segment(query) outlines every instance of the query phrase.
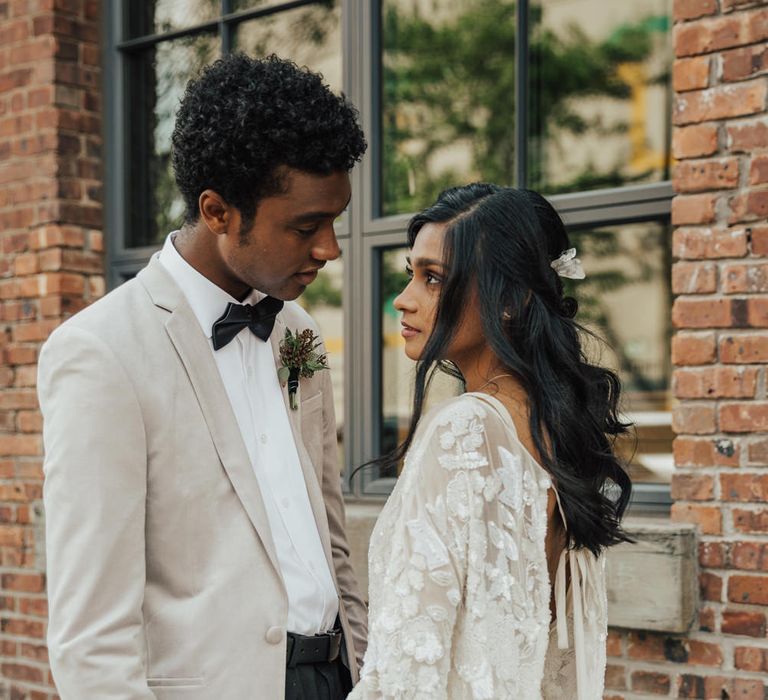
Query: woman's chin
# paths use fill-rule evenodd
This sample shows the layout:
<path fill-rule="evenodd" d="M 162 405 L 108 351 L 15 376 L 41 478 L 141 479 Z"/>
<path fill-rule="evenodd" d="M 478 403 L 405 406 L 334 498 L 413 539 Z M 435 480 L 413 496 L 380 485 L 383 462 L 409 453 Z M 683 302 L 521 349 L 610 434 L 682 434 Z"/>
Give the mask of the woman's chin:
<path fill-rule="evenodd" d="M 407 343 L 404 349 L 405 354 L 409 359 L 413 361 L 417 361 L 420 359 L 422 352 L 422 348 L 409 347 Z"/>

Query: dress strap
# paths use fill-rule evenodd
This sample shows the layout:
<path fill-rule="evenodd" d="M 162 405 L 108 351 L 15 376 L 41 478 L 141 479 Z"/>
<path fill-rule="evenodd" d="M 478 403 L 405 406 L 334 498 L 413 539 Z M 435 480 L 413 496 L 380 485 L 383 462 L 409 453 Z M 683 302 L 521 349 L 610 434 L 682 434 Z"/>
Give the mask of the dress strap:
<path fill-rule="evenodd" d="M 558 649 L 567 649 L 569 646 L 567 617 L 566 565 L 570 565 L 571 579 L 571 596 L 573 619 L 573 638 L 575 657 L 578 700 L 587 700 L 588 673 L 585 652 L 585 635 L 584 630 L 585 598 L 589 567 L 586 557 L 588 553 L 583 550 L 566 549 L 561 553 L 556 574 L 555 587 L 555 599 L 557 623 Z"/>

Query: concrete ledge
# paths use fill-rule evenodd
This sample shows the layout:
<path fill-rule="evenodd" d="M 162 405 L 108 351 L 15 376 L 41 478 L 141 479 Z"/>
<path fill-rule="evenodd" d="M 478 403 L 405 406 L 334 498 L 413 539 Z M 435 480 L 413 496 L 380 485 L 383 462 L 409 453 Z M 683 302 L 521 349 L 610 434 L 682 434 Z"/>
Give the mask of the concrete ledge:
<path fill-rule="evenodd" d="M 697 542 L 695 526 L 675 523 L 661 518 L 626 518 L 625 530 L 637 543 L 618 545 L 609 551 L 606 565 L 608 590 L 609 620 L 611 626 L 670 633 L 683 633 L 688 631 L 696 619 L 698 595 L 697 566 Z M 346 507 L 348 536 L 350 544 L 352 561 L 364 595 L 368 589 L 367 560 L 368 542 L 382 503 L 348 503 Z"/>

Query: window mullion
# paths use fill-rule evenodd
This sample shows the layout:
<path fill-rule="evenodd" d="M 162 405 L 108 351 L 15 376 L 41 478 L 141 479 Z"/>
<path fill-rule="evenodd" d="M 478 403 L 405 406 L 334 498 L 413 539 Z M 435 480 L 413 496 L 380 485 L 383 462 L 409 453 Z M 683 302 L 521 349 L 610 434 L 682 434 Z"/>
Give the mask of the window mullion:
<path fill-rule="evenodd" d="M 518 0 L 516 7 L 515 64 L 515 106 L 514 110 L 515 126 L 515 173 L 514 182 L 517 187 L 527 187 L 527 176 L 528 150 L 527 146 L 528 126 L 528 69 L 529 39 L 528 34 L 529 0 Z"/>

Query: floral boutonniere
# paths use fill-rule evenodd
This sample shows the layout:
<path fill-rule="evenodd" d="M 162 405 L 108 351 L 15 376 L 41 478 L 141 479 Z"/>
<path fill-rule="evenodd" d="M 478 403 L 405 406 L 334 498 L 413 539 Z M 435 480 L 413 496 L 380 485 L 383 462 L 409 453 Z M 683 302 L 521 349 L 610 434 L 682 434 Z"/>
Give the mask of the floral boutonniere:
<path fill-rule="evenodd" d="M 291 329 L 286 329 L 284 337 L 279 346 L 281 366 L 278 371 L 278 378 L 282 386 L 288 384 L 289 401 L 292 411 L 297 409 L 296 395 L 299 384 L 299 378 L 311 378 L 316 371 L 328 369 L 327 356 L 317 351 L 321 343 L 310 328 L 292 333 Z"/>

